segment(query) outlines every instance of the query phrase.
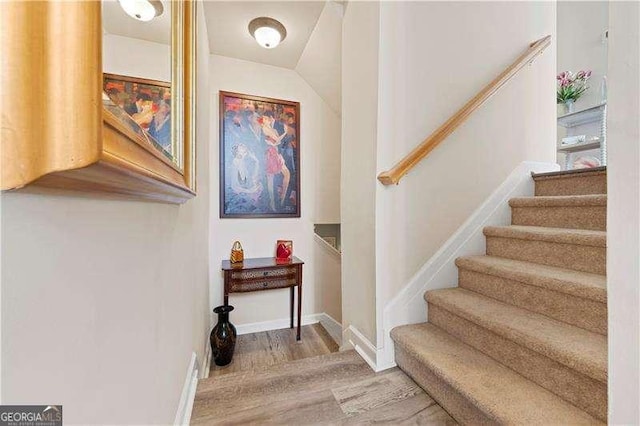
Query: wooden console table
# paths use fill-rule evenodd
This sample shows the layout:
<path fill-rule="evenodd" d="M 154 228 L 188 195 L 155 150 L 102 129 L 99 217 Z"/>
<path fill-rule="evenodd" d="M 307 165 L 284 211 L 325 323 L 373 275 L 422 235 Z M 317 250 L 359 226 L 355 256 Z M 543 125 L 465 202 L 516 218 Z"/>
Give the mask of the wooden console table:
<path fill-rule="evenodd" d="M 298 287 L 297 315 L 298 319 L 296 340 L 300 340 L 301 326 L 302 280 L 302 267 L 304 262 L 295 256 L 291 261 L 286 263 L 278 263 L 275 258 L 257 258 L 245 259 L 243 263 L 231 264 L 229 260 L 222 260 L 222 270 L 224 274 L 224 305 L 228 304 L 229 293 L 258 291 L 290 287 L 290 328 L 294 328 L 294 287 Z"/>

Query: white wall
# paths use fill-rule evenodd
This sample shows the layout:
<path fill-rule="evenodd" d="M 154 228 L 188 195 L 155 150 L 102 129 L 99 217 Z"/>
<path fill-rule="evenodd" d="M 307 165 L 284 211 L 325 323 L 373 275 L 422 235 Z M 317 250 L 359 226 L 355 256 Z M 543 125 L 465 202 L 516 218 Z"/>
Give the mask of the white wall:
<path fill-rule="evenodd" d="M 610 6 L 609 78 L 608 151 L 609 161 L 607 169 L 608 179 L 607 240 L 607 262 L 609 333 L 609 424 L 640 424 L 639 402 L 640 398 L 640 293 L 639 289 L 640 277 L 639 263 L 640 255 L 640 143 L 639 73 L 640 8 L 638 2 L 625 2 L 611 1 Z"/>
<path fill-rule="evenodd" d="M 379 2 L 351 2 L 346 9 L 343 21 L 342 47 L 342 136 L 344 141 L 342 148 L 341 208 L 342 272 L 343 328 L 354 327 L 368 339 L 375 343 L 375 299 L 375 272 L 376 268 L 375 247 L 375 230 L 376 226 L 375 207 L 376 147 L 378 96 L 378 66 Z"/>
<path fill-rule="evenodd" d="M 129 201 L 115 201 L 65 196 L 2 193 L 2 404 L 64 404 L 65 424 L 166 424 L 173 423 L 192 352 L 203 362 L 208 322 L 208 214 L 209 207 L 208 136 L 208 97 L 198 100 L 197 161 L 198 197 L 181 206 Z M 204 19 L 200 9 L 199 17 L 198 92 L 207 93 L 208 44 Z"/>
<path fill-rule="evenodd" d="M 168 45 L 122 36 L 111 34 L 103 34 L 103 72 L 144 78 L 168 82 L 171 81 L 171 47 Z"/>
<path fill-rule="evenodd" d="M 602 81 L 607 72 L 607 42 L 603 42 L 603 36 L 609 25 L 608 18 L 608 1 L 558 1 L 557 6 L 557 73 L 568 70 L 576 72 L 582 69 L 592 69 L 592 76 L 588 84 L 589 88 L 575 104 L 575 110 L 581 110 L 602 103 L 601 88 Z M 591 123 L 574 130 L 574 134 L 593 134 L 598 135 L 600 131 L 600 123 Z M 599 150 L 593 150 L 572 155 L 572 161 L 582 155 L 589 155 L 600 156 Z M 557 139 L 560 140 L 568 134 L 567 129 L 557 126 Z M 567 154 L 557 153 L 557 162 L 564 167 Z M 557 111 L 560 116 L 566 112 L 564 105 L 559 105 Z"/>
<path fill-rule="evenodd" d="M 343 5 L 333 1 L 327 1 L 313 31 L 297 64 L 295 69 L 329 105 L 337 114 L 341 115 L 341 53 Z"/>
<path fill-rule="evenodd" d="M 404 178 L 398 186 L 377 186 L 378 218 L 378 245 L 383 250 L 385 267 L 378 276 L 384 283 L 380 296 L 385 300 L 396 293 L 497 186 L 523 161 L 553 161 L 555 157 L 555 53 L 552 45 L 530 66 L 526 67 Z M 555 9 L 553 3 L 533 2 L 425 2 L 403 3 L 382 3 L 378 156 L 379 171 L 386 170 L 418 144 L 521 54 L 531 42 L 549 34 L 555 35 Z M 501 25 L 495 25 L 495 16 L 500 16 Z"/>
<path fill-rule="evenodd" d="M 376 9 L 376 3 L 354 3 L 347 6 L 343 28 L 343 164 L 350 164 L 343 168 L 343 282 L 344 318 L 363 314 L 347 313 L 349 300 L 364 300 L 367 307 L 359 310 L 370 316 L 368 304 L 375 300 L 377 315 L 372 328 L 363 319 L 363 334 L 379 348 L 382 343 L 382 309 L 494 189 L 523 161 L 549 162 L 555 160 L 555 43 L 484 105 L 462 126 L 405 177 L 398 186 L 384 187 L 375 180 L 375 174 L 391 167 L 453 114 L 469 99 L 510 64 L 534 41 L 549 34 L 555 36 L 556 9 L 553 3 L 529 2 L 381 2 L 379 15 L 364 16 L 363 9 Z M 365 271 L 375 268 L 376 277 L 350 275 L 358 267 Z M 371 294 L 371 283 L 375 283 L 375 294 Z"/>
<path fill-rule="evenodd" d="M 343 5 L 328 0 L 325 4 L 322 12 L 294 70 L 326 103 L 340 120 L 341 110 L 341 50 L 342 18 Z M 341 156 L 340 123 L 336 126 L 331 127 L 331 139 L 326 139 L 322 149 L 314 158 L 316 190 L 318 202 L 315 203 L 315 223 L 340 223 L 340 195 Z"/>
<path fill-rule="evenodd" d="M 557 73 L 568 70 L 576 72 L 582 69 L 591 69 L 593 73 L 589 83 L 590 87 L 576 103 L 576 111 L 601 103 L 600 88 L 602 78 L 607 72 L 607 43 L 603 41 L 603 36 L 608 27 L 608 1 L 557 1 Z"/>
<path fill-rule="evenodd" d="M 321 237 L 317 236 L 314 239 L 313 258 L 315 275 L 314 282 L 323 284 L 315 286 L 316 292 L 315 296 L 326 313 L 338 322 L 342 322 L 341 278 L 341 256 L 339 252 L 331 247 Z"/>
<path fill-rule="evenodd" d="M 235 239 L 241 241 L 246 257 L 269 257 L 274 255 L 276 239 L 291 239 L 294 243 L 294 254 L 305 261 L 303 284 L 303 316 L 327 311 L 331 308 L 323 305 L 324 298 L 318 296 L 328 284 L 316 281 L 316 267 L 314 260 L 314 223 L 339 223 L 339 162 L 336 157 L 340 144 L 340 120 L 333 110 L 295 71 L 211 54 L 210 61 L 211 130 L 210 139 L 214 148 L 210 153 L 211 164 L 219 164 L 218 140 L 219 130 L 219 91 L 229 91 L 301 102 L 300 133 L 301 165 L 301 219 L 219 219 L 219 178 L 217 169 L 211 173 L 211 249 L 210 253 L 211 271 L 210 305 L 214 307 L 222 303 L 223 289 L 220 264 L 223 259 L 228 259 L 231 247 Z M 230 302 L 235 308 L 230 320 L 237 325 L 287 318 L 289 314 L 288 289 L 230 295 Z"/>

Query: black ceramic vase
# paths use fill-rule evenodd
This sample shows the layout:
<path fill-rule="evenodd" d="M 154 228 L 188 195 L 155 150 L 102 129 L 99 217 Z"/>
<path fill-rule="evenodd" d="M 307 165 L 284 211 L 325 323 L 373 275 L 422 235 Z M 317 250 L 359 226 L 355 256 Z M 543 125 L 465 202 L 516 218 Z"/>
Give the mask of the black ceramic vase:
<path fill-rule="evenodd" d="M 218 322 L 211 332 L 210 337 L 210 341 L 213 359 L 216 365 L 221 366 L 225 366 L 231 362 L 234 352 L 236 340 L 236 330 L 233 324 L 229 323 L 229 314 L 235 307 L 228 305 L 223 305 L 216 308 L 212 311 L 218 315 Z"/>

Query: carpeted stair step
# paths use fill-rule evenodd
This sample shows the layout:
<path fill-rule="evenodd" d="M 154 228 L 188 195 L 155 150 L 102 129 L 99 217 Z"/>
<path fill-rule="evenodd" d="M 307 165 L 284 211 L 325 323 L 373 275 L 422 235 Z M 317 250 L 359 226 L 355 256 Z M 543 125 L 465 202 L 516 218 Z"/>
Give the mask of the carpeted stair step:
<path fill-rule="evenodd" d="M 456 264 L 459 270 L 458 277 L 458 286 L 506 303 L 530 310 L 579 327 L 602 334 L 607 334 L 607 307 L 606 276 L 521 261 L 491 256 L 469 256 L 456 259 Z"/>
<path fill-rule="evenodd" d="M 428 321 L 464 342 L 516 371 L 534 382 L 600 419 L 606 419 L 607 409 L 607 340 L 605 336 L 572 326 L 526 310 L 500 302 L 462 288 L 428 291 L 425 297 L 428 303 Z"/>
<path fill-rule="evenodd" d="M 391 336 L 395 343 L 395 356 L 397 365 L 410 376 L 461 424 L 490 424 L 539 425 L 562 424 L 600 424 L 598 420 L 571 404 L 448 334 L 432 324 L 424 323 L 398 327 L 392 330 Z"/>
<path fill-rule="evenodd" d="M 598 230 L 602 231 L 606 230 L 606 214 L 607 196 L 602 194 L 595 195 L 559 196 L 544 196 L 517 198 L 512 199 L 508 202 L 511 207 L 513 225 L 540 226 L 558 228 L 577 229 Z"/>
<path fill-rule="evenodd" d="M 606 232 L 601 231 L 525 226 L 514 225 L 499 227 L 493 226 L 484 228 L 488 255 L 571 269 L 598 274 L 606 274 Z"/>
<path fill-rule="evenodd" d="M 535 196 L 541 196 L 579 195 L 596 194 L 607 194 L 606 175 L 606 167 L 599 167 L 597 168 L 563 171 L 537 174 L 532 174 L 535 184 Z"/>

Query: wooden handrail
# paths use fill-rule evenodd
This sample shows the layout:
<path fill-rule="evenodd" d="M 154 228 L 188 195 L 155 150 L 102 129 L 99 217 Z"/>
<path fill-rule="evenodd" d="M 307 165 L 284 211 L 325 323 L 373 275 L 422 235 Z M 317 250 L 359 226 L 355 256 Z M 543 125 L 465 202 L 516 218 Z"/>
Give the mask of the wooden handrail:
<path fill-rule="evenodd" d="M 527 50 L 512 64 L 493 80 L 418 146 L 389 170 L 378 174 L 378 180 L 385 185 L 397 184 L 402 177 L 406 174 L 456 129 L 477 109 L 523 68 L 527 64 L 532 62 L 550 44 L 551 36 L 549 35 L 530 44 Z"/>

